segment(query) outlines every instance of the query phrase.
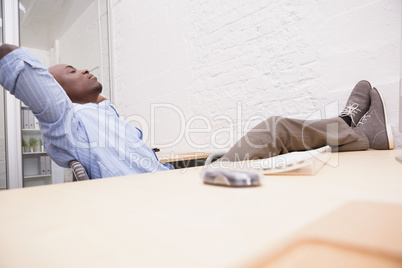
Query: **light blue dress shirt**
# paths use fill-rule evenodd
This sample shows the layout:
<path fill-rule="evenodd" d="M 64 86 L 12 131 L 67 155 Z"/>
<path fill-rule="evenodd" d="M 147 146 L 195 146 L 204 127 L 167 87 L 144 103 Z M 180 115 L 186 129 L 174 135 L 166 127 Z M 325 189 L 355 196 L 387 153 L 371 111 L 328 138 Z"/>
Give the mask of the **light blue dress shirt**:
<path fill-rule="evenodd" d="M 11 52 L 0 60 L 0 84 L 12 94 L 26 104 L 32 111 L 39 121 L 43 143 L 48 154 L 59 166 L 68 167 L 71 160 L 77 160 L 84 166 L 91 179 L 160 171 L 173 169 L 172 165 L 160 163 L 155 154 L 142 140 L 142 132 L 138 129 L 121 119 L 115 110 L 107 100 L 98 104 L 90 103 L 84 105 L 72 103 L 65 92 L 39 60 L 22 47 Z"/>

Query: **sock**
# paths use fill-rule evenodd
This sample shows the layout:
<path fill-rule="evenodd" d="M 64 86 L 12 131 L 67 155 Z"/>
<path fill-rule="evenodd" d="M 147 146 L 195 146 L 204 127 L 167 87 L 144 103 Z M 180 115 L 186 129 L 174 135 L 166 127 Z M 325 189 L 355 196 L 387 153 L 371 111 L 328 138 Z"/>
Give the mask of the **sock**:
<path fill-rule="evenodd" d="M 348 116 L 343 116 L 341 117 L 350 127 L 351 125 L 352 121 L 350 117 Z"/>

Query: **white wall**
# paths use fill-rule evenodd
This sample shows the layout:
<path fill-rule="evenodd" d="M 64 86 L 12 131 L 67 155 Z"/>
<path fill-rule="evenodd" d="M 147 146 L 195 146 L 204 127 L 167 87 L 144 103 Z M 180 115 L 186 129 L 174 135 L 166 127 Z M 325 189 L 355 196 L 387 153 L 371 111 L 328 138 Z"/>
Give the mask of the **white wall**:
<path fill-rule="evenodd" d="M 27 49 L 40 60 L 44 67 L 49 67 L 50 63 L 49 62 L 49 51 L 42 49 L 32 48 L 28 47 Z"/>
<path fill-rule="evenodd" d="M 343 107 L 351 90 L 358 80 L 367 79 L 384 94 L 388 107 L 388 114 L 396 139 L 398 148 L 402 148 L 402 136 L 397 129 L 401 42 L 400 33 L 402 8 L 400 0 L 384 0 L 374 1 L 358 0 L 302 1 L 280 0 L 272 1 L 240 0 L 144 1 L 112 0 L 116 96 L 115 103 L 120 113 L 133 122 L 142 118 L 150 125 L 141 124 L 147 139 L 152 128 L 154 139 L 147 141 L 150 145 L 177 151 L 206 151 L 204 147 L 217 148 L 230 146 L 250 127 L 254 125 L 263 117 L 278 115 L 301 118 L 318 117 L 320 108 L 328 107 L 326 117 L 335 116 Z M 204 128 L 204 133 L 189 135 L 190 139 L 182 138 L 178 144 L 162 146 L 174 142 L 181 132 L 184 123 L 187 128 Z M 179 113 L 170 107 L 155 109 L 155 120 L 151 120 L 151 104 L 168 103 L 181 108 Z M 211 123 L 211 130 L 201 116 L 208 118 Z M 248 125 L 248 120 L 254 116 L 258 118 Z M 181 112 L 185 118 L 185 122 L 179 122 Z M 232 127 L 234 131 L 232 137 L 228 130 Z M 198 115 L 197 121 L 190 120 Z"/>

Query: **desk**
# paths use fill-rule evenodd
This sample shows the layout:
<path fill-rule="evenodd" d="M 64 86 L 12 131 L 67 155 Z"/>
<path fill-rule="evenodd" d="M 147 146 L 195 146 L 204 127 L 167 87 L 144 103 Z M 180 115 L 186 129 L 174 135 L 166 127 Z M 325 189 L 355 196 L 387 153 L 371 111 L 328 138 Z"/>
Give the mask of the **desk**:
<path fill-rule="evenodd" d="M 173 165 L 176 169 L 193 167 L 200 166 L 204 166 L 205 162 L 205 161 L 210 154 L 211 153 L 199 152 L 189 152 L 191 153 L 172 154 L 174 153 L 169 154 L 165 153 L 157 153 L 158 159 L 163 163 L 168 163 Z"/>
<path fill-rule="evenodd" d="M 402 205 L 402 166 L 395 158 L 402 150 L 394 151 L 375 151 L 340 153 L 332 158 L 334 167 L 324 166 L 316 176 L 264 176 L 262 187 L 250 188 L 230 188 L 205 185 L 201 182 L 199 175 L 201 167 L 122 177 L 19 189 L 0 192 L 0 267 L 162 267 L 243 267 L 271 251 L 275 246 L 328 213 L 351 201 L 362 200 Z"/>

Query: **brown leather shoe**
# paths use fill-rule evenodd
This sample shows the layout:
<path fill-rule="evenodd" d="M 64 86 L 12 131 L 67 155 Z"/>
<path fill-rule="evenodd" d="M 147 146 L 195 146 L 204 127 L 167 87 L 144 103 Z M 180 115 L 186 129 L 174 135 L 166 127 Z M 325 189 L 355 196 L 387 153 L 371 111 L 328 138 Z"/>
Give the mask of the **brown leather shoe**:
<path fill-rule="evenodd" d="M 371 101 L 370 100 L 370 92 L 372 88 L 371 84 L 367 81 L 363 80 L 358 82 L 354 88 L 351 93 L 344 109 L 339 116 L 341 117 L 345 117 L 347 116 L 351 118 L 351 122 L 350 127 L 356 127 L 358 123 L 364 114 L 369 110 Z"/>
<path fill-rule="evenodd" d="M 390 149 L 394 149 L 394 140 L 391 129 L 387 122 L 387 118 L 385 106 L 385 103 L 381 95 L 377 89 L 373 88 L 370 92 L 371 104 L 370 108 L 366 114 L 362 117 L 358 123 L 356 128 L 361 128 L 369 140 L 370 148 L 384 150 Z"/>

